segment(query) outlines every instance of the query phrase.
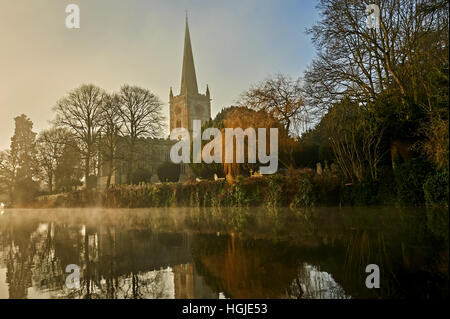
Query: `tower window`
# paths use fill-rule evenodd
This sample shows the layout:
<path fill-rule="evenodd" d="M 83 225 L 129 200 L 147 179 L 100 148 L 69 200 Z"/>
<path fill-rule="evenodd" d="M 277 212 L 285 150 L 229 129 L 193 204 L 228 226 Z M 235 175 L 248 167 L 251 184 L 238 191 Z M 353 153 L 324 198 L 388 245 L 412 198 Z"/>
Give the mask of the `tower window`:
<path fill-rule="evenodd" d="M 176 122 L 176 128 L 181 128 L 181 122 L 182 121 L 178 120 Z"/>

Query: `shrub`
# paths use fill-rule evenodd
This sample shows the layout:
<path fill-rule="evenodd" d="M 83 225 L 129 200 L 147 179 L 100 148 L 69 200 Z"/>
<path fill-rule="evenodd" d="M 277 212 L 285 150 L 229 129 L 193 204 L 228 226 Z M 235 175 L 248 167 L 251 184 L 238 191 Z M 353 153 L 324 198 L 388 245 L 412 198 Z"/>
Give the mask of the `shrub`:
<path fill-rule="evenodd" d="M 393 206 L 397 200 L 396 192 L 395 191 L 396 187 L 396 183 L 394 175 L 391 166 L 385 166 L 380 168 L 379 169 L 377 175 L 377 182 L 378 186 L 377 195 L 377 204 Z"/>
<path fill-rule="evenodd" d="M 429 175 L 424 184 L 423 183 L 423 188 L 425 200 L 427 205 L 433 206 L 438 205 L 448 205 L 449 197 L 449 174 L 447 170 L 439 172 L 435 174 Z"/>
<path fill-rule="evenodd" d="M 283 185 L 285 182 L 285 180 L 282 175 L 276 174 L 269 177 L 269 189 L 267 194 L 266 201 L 267 206 L 271 207 L 282 206 Z"/>
<path fill-rule="evenodd" d="M 394 170 L 397 189 L 398 200 L 403 204 L 412 205 L 424 204 L 424 196 L 423 185 L 427 177 L 431 170 L 431 164 L 420 159 L 415 158 L 406 161 L 398 165 Z"/>
<path fill-rule="evenodd" d="M 158 168 L 157 173 L 160 181 L 163 182 L 178 182 L 180 175 L 180 171 L 181 169 L 180 164 L 175 164 L 171 162 L 165 162 Z"/>
<path fill-rule="evenodd" d="M 89 175 L 87 181 L 86 185 L 87 189 L 92 189 L 97 187 L 97 176 L 93 175 Z"/>
<path fill-rule="evenodd" d="M 132 182 L 132 184 L 137 185 L 141 183 L 150 183 L 152 175 L 152 174 L 149 170 L 142 168 L 137 168 L 133 173 L 131 178 Z"/>
<path fill-rule="evenodd" d="M 342 181 L 338 176 L 332 175 L 321 175 L 323 176 L 317 175 L 313 176 L 313 183 L 314 187 L 313 189 L 315 197 L 315 204 L 320 205 L 325 205 L 330 206 L 337 205 L 341 203 L 341 191 Z"/>
<path fill-rule="evenodd" d="M 378 203 L 378 195 L 379 183 L 372 179 L 366 179 L 355 185 L 353 189 L 354 193 L 354 205 L 373 205 Z"/>
<path fill-rule="evenodd" d="M 313 185 L 310 179 L 306 176 L 305 176 L 298 181 L 298 191 L 294 197 L 290 205 L 292 207 L 290 208 L 303 207 L 309 207 L 313 206 L 315 201 L 314 198 Z"/>
<path fill-rule="evenodd" d="M 38 194 L 39 188 L 39 184 L 30 178 L 28 179 L 20 179 L 15 183 L 14 187 L 14 191 L 13 195 L 12 200 L 15 205 L 26 205 L 32 202 Z"/>
<path fill-rule="evenodd" d="M 212 179 L 216 173 L 218 177 L 224 177 L 224 173 L 223 166 L 222 164 L 214 163 L 209 164 L 201 163 L 191 163 L 189 166 L 194 175 L 202 179 Z"/>
<path fill-rule="evenodd" d="M 243 186 L 243 180 L 240 176 L 236 184 L 235 182 L 232 186 L 230 194 L 231 204 L 233 206 L 235 205 L 240 207 L 249 205 L 249 194 L 244 191 Z"/>

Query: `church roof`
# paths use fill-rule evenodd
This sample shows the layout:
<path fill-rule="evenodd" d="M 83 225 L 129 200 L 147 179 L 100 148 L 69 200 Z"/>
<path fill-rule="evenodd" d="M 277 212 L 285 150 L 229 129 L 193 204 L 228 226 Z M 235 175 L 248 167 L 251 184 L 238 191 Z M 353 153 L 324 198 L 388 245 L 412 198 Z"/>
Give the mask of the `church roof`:
<path fill-rule="evenodd" d="M 198 89 L 196 76 L 191 42 L 187 15 L 186 17 L 186 25 L 185 36 L 184 51 L 182 71 L 181 88 L 181 94 L 186 93 L 193 93 L 198 94 Z"/>

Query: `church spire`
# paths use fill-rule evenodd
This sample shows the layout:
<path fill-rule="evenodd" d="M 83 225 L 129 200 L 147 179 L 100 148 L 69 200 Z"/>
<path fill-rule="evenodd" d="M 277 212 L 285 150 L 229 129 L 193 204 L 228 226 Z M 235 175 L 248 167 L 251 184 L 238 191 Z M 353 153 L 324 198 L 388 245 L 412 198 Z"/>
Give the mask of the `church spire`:
<path fill-rule="evenodd" d="M 181 94 L 186 93 L 193 93 L 198 94 L 198 89 L 196 76 L 193 56 L 191 43 L 189 30 L 187 12 L 186 14 L 186 25 L 185 36 L 184 51 L 182 72 L 181 87 Z"/>

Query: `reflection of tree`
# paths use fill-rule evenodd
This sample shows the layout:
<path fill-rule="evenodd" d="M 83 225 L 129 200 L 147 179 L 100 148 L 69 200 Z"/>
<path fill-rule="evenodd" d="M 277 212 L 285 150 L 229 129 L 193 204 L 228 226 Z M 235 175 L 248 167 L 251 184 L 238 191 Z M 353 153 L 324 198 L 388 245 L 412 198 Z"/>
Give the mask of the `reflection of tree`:
<path fill-rule="evenodd" d="M 6 280 L 9 286 L 9 295 L 11 299 L 26 298 L 28 293 L 28 288 L 32 286 L 31 271 L 33 264 L 33 258 L 36 252 L 36 236 L 33 236 L 33 231 L 37 226 L 37 222 L 34 220 L 24 226 L 20 223 L 13 223 L 9 229 L 5 232 L 2 232 L 2 246 L 5 247 L 6 263 Z M 31 237 L 32 241 L 27 239 Z"/>
<path fill-rule="evenodd" d="M 177 262 L 177 258 L 185 262 L 189 259 L 187 251 L 181 252 L 177 245 L 184 240 L 180 234 L 155 234 L 150 230 L 123 230 L 120 225 L 108 225 L 97 227 L 90 225 L 71 224 L 60 221 L 56 222 L 40 223 L 36 221 L 26 222 L 20 219 L 17 223 L 12 219 L 0 226 L 0 253 L 4 256 L 10 298 L 26 298 L 28 289 L 34 285 L 42 292 L 49 292 L 56 297 L 81 298 L 153 298 L 168 297 L 171 270 L 166 266 Z M 69 290 L 65 285 L 65 267 L 71 263 L 81 267 L 81 286 L 79 290 Z"/>
<path fill-rule="evenodd" d="M 225 210 L 212 213 L 195 210 L 183 211 L 180 218 L 178 211 L 116 212 L 112 215 L 105 212 L 96 217 L 61 213 L 50 215 L 3 216 L 0 225 L 0 267 L 6 268 L 10 298 L 27 298 L 29 287 L 35 287 L 34 293 L 67 298 L 137 298 L 202 297 L 213 298 L 219 292 L 233 298 L 306 298 L 377 297 L 432 296 L 443 297 L 448 291 L 448 230 L 440 226 L 441 217 L 438 213 L 448 216 L 448 212 L 415 213 L 411 210 L 391 212 L 377 209 L 352 210 L 347 214 L 314 209 L 308 216 L 291 212 L 269 212 L 265 210 L 258 214 L 250 210 L 251 222 L 242 224 L 241 235 L 232 235 L 236 225 L 230 220 L 234 213 Z M 381 271 L 381 290 L 368 290 L 365 286 L 365 267 L 370 263 L 379 264 Z M 79 264 L 81 272 L 81 286 L 79 290 L 68 290 L 65 285 L 67 264 Z M 270 227 L 275 224 L 276 232 Z"/>
<path fill-rule="evenodd" d="M 28 254 L 24 253 L 22 247 L 11 244 L 7 258 L 7 271 L 6 275 L 9 286 L 9 294 L 11 299 L 24 298 L 27 296 L 27 290 L 31 285 L 31 261 L 29 258 Z M 27 249 L 28 247 L 24 248 Z"/>
<path fill-rule="evenodd" d="M 221 236 L 212 240 L 211 236 L 199 236 L 195 238 L 193 245 L 193 254 L 196 265 L 200 273 L 205 276 L 206 282 L 214 287 L 216 291 L 224 291 L 228 297 L 235 298 L 279 298 L 283 296 L 285 289 L 295 275 L 295 258 L 291 258 L 289 247 L 278 247 L 265 241 L 243 241 L 233 236 Z"/>
<path fill-rule="evenodd" d="M 168 269 L 156 269 L 152 267 L 150 261 L 158 258 L 155 253 L 153 256 L 146 254 L 150 251 L 144 247 L 155 243 L 149 231 L 143 232 L 121 231 L 114 227 L 106 226 L 95 230 L 87 228 L 83 239 L 83 245 L 80 251 L 82 267 L 83 271 L 80 290 L 71 294 L 73 297 L 92 298 L 162 298 L 167 290 L 164 280 L 168 273 Z"/>
<path fill-rule="evenodd" d="M 305 299 L 344 299 L 348 298 L 343 289 L 333 278 L 329 273 L 323 272 L 311 265 L 304 263 L 299 267 L 297 276 L 293 281 L 287 290 L 287 295 L 292 298 Z"/>
<path fill-rule="evenodd" d="M 383 295 L 392 296 L 393 292 L 392 280 L 397 280 L 395 274 L 392 270 L 392 261 L 387 252 L 387 248 L 383 232 L 369 233 L 367 230 L 359 231 L 354 230 L 349 236 L 347 243 L 347 248 L 343 270 L 343 277 L 346 282 L 350 283 L 354 283 L 350 289 L 359 290 L 365 285 L 365 279 L 368 274 L 365 271 L 367 265 L 372 264 L 378 265 L 383 272 L 383 276 L 380 277 L 381 283 L 381 289 L 367 289 L 365 292 L 367 296 L 376 297 Z M 386 280 L 388 278 L 391 280 Z"/>
<path fill-rule="evenodd" d="M 38 246 L 39 248 L 34 258 L 33 267 L 33 281 L 37 283 L 41 290 L 53 290 L 60 289 L 63 283 L 62 279 L 63 275 L 60 260 L 55 257 L 55 230 L 59 227 L 53 223 L 45 223 L 40 226 L 42 232 L 37 232 L 40 236 Z"/>

